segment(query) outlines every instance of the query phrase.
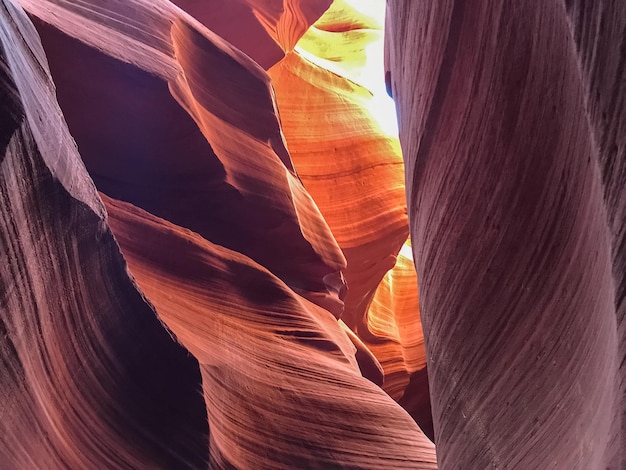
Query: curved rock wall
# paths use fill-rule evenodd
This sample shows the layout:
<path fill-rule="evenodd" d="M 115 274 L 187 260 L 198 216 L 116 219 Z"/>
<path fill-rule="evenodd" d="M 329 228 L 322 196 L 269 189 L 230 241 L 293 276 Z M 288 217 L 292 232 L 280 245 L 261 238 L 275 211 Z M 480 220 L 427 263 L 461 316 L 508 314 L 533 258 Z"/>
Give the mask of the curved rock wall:
<path fill-rule="evenodd" d="M 383 381 L 378 362 L 367 347 L 339 318 L 343 313 L 345 259 L 328 226 L 295 169 L 285 143 L 270 78 L 258 64 L 201 24 L 169 2 L 89 2 L 24 0 L 48 59 L 59 102 L 85 165 L 106 204 L 108 218 L 68 135 L 64 153 L 46 147 L 43 158 L 68 171 L 57 173 L 70 194 L 65 205 L 77 204 L 77 181 L 87 188 L 98 239 L 109 240 L 102 249 L 88 237 L 91 222 L 75 216 L 55 222 L 30 208 L 9 211 L 3 220 L 8 228 L 16 220 L 32 220 L 42 226 L 33 234 L 61 250 L 71 249 L 74 237 L 81 240 L 82 258 L 69 258 L 76 273 L 55 258 L 40 269 L 43 282 L 51 287 L 32 301 L 31 309 L 53 326 L 66 316 L 98 320 L 86 303 L 96 288 L 103 326 L 84 331 L 72 323 L 20 337 L 20 324 L 12 319 L 20 307 L 11 302 L 2 317 L 13 343 L 7 343 L 6 363 L 15 369 L 23 358 L 8 355 L 14 342 L 45 364 L 31 372 L 30 387 L 46 386 L 39 394 L 46 408 L 30 420 L 27 394 L 14 394 L 3 411 L 12 439 L 4 439 L 2 459 L 10 467 L 47 466 L 51 468 L 109 466 L 113 467 L 306 468 L 436 468 L 434 447 L 407 413 L 375 383 Z M 312 21 L 321 13 L 311 4 L 295 7 L 295 1 L 286 14 L 268 15 L 269 2 L 253 7 L 270 36 L 289 54 L 303 21 Z M 138 301 L 148 309 L 141 333 L 116 323 L 126 304 L 121 292 L 124 278 Z M 107 260 L 103 248 L 114 250 L 112 269 L 122 269 L 118 283 L 100 265 Z M 149 375 L 153 364 L 164 364 L 163 375 L 172 379 L 167 385 L 157 383 L 164 377 Z M 43 427 L 47 441 L 34 432 L 23 438 L 32 424 Z M 109 416 L 105 411 L 115 403 L 107 394 L 114 394 L 123 404 Z M 45 113 L 65 126 L 56 104 Z M 136 375 L 138 384 L 125 385 L 127 367 Z M 22 11 L 7 1 L 19 21 L 29 24 Z M 38 290 L 25 284 L 13 290 L 18 295 Z M 12 258 L 14 264 L 27 257 L 30 245 Z M 66 305 L 66 296 L 79 296 L 84 304 Z M 10 180 L 7 191 L 19 193 L 19 183 Z M 125 354 L 129 335 L 138 346 Z M 141 353 L 158 348 L 143 365 Z M 60 140 L 56 134 L 41 140 L 49 145 Z M 5 173 L 14 178 L 21 174 L 11 165 Z M 58 307 L 46 313 L 44 299 Z M 104 309 L 114 298 L 119 310 Z M 30 261 L 25 271 L 36 273 L 37 266 Z M 45 278 L 46 266 L 59 276 Z M 163 442 L 161 432 L 170 432 L 170 442 Z M 137 404 L 141 393 L 154 395 Z M 407 236 L 403 225 L 397 246 Z M 28 173 L 20 184 L 28 186 L 31 177 Z M 47 210 L 64 214 L 54 204 Z M 16 453 L 13 438 L 22 442 Z M 122 434 L 128 426 L 138 433 Z M 386 255 L 393 266 L 393 249 Z M 39 44 L 40 63 L 46 64 Z"/>
<path fill-rule="evenodd" d="M 206 410 L 200 394 L 202 383 L 197 361 L 175 342 L 135 283 L 106 222 L 105 209 L 85 169 L 60 112 L 39 38 L 23 11 L 11 2 L 0 3 L 0 56 L 3 97 L 0 107 L 2 135 L 0 165 L 0 423 L 0 468 L 141 468 L 151 467 L 198 468 L 208 462 Z"/>
<path fill-rule="evenodd" d="M 428 356 L 428 367 L 438 459 L 441 468 L 622 468 L 624 447 L 619 425 L 623 414 L 623 315 L 624 139 L 624 2 L 599 1 L 593 6 L 575 2 L 419 2 L 389 1 L 388 65 L 393 93 L 398 107 L 406 170 L 409 214 L 414 255 L 420 279 L 420 305 Z"/>
<path fill-rule="evenodd" d="M 626 121 L 624 117 L 626 4 L 617 0 L 477 1 L 386 1 L 386 73 L 373 74 L 370 67 L 382 56 L 384 2 L 349 0 L 111 0 L 0 0 L 0 468 L 288 468 L 455 469 L 493 468 L 626 469 L 625 295 Z M 400 141 L 382 113 L 383 74 L 398 107 Z"/>

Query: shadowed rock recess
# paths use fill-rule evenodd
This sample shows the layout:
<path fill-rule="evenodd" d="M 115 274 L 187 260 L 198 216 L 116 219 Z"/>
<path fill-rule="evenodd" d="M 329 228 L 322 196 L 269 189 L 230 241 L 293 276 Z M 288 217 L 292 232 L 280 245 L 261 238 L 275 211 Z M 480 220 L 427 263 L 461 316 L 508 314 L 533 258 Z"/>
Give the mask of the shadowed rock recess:
<path fill-rule="evenodd" d="M 619 0 L 476 0 L 0 0 L 0 469 L 332 469 L 626 469 L 626 2 Z M 399 137 L 384 112 L 384 80 L 397 106 Z"/>

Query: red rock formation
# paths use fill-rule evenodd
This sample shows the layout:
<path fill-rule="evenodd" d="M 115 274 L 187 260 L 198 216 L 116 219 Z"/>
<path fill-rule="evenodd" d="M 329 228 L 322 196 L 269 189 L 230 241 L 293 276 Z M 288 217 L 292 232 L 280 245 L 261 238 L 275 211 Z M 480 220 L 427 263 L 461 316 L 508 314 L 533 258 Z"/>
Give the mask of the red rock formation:
<path fill-rule="evenodd" d="M 243 255 L 211 243 L 198 235 L 131 206 L 105 197 L 110 223 L 133 273 L 142 289 L 154 304 L 160 316 L 201 364 L 204 392 L 211 431 L 211 460 L 222 466 L 241 468 L 436 468 L 432 443 L 424 437 L 410 417 L 378 387 L 361 376 L 355 361 L 352 343 L 329 312 L 297 295 L 270 272 Z"/>
<path fill-rule="evenodd" d="M 346 275 L 349 286 L 343 319 L 352 329 L 362 322 L 377 286 L 384 275 L 395 264 L 395 257 L 408 233 L 403 183 L 402 160 L 397 138 L 382 134 L 378 124 L 368 106 L 372 98 L 371 91 L 347 78 L 355 78 L 353 68 L 335 59 L 335 70 L 324 67 L 326 62 L 314 63 L 307 59 L 317 52 L 313 47 L 328 49 L 341 38 L 349 37 L 363 50 L 373 39 L 363 35 L 358 17 L 347 22 L 341 1 L 321 18 L 319 25 L 333 32 L 313 28 L 305 37 L 303 47 L 311 43 L 312 52 L 294 51 L 269 71 L 276 93 L 284 133 L 300 178 L 319 206 L 348 260 Z M 363 58 L 365 53 L 355 54 L 352 50 L 352 57 L 346 53 L 345 60 Z"/>
<path fill-rule="evenodd" d="M 284 57 L 285 52 L 292 50 L 298 40 L 312 23 L 330 6 L 332 0 L 316 0 L 304 2 L 295 0 L 245 0 L 241 1 L 223 0 L 174 0 L 173 2 L 203 24 L 209 29 L 249 56 L 266 70 Z"/>
<path fill-rule="evenodd" d="M 10 1 L 0 2 L 0 81 L 3 92 L 0 107 L 0 365 L 0 468 L 46 468 L 145 467 L 196 468 L 208 461 L 206 412 L 200 394 L 201 381 L 197 361 L 173 341 L 129 275 L 119 249 L 105 221 L 105 210 L 86 172 L 54 98 L 54 90 L 37 33 L 22 10 Z"/>
<path fill-rule="evenodd" d="M 71 3 L 61 7 L 39 1 L 35 4 L 25 3 L 32 13 L 54 23 L 55 27 L 36 21 L 58 90 L 59 101 L 87 168 L 100 190 L 195 231 L 217 243 L 248 255 L 269 269 L 295 289 L 340 315 L 342 310 L 343 282 L 340 273 L 345 261 L 316 206 L 294 173 L 281 133 L 268 77 L 254 62 L 165 1 L 155 10 L 152 4 L 127 2 L 109 11 L 100 11 L 96 27 L 119 28 L 109 30 L 106 43 L 81 28 L 95 12 Z M 139 23 L 132 28 L 113 19 L 120 15 L 138 18 L 153 15 L 160 14 L 151 20 L 164 33 L 149 35 L 146 29 L 151 23 Z M 88 46 L 59 31 L 57 27 L 93 46 Z"/>
<path fill-rule="evenodd" d="M 436 468 L 435 449 L 416 424 L 435 437 L 440 468 L 626 469 L 626 229 L 626 121 L 624 117 L 626 4 L 617 0 L 435 2 L 388 0 L 387 81 L 398 106 L 404 169 L 398 142 L 375 117 L 376 82 L 364 70 L 383 28 L 374 3 L 336 0 L 324 16 L 330 0 L 155 0 L 21 0 L 36 28 L 14 0 L 0 0 L 0 468 Z M 405 243 L 410 225 L 413 255 Z"/>
<path fill-rule="evenodd" d="M 377 363 L 367 348 L 336 321 L 342 310 L 344 259 L 322 216 L 296 175 L 284 143 L 269 78 L 253 61 L 167 2 L 110 4 L 107 10 L 85 2 L 24 2 L 40 33 L 58 90 L 58 98 L 86 165 L 99 189 L 134 204 L 106 198 L 112 226 L 135 278 L 161 318 L 200 363 L 206 408 L 196 415 L 197 421 L 212 428 L 203 453 L 178 456 L 196 467 L 229 468 L 357 467 L 362 468 L 436 468 L 434 448 L 407 414 L 377 386 L 361 376 L 361 372 L 376 380 Z M 89 467 L 106 461 L 76 436 L 61 434 L 77 457 L 65 456 L 69 466 Z M 116 457 L 118 466 L 181 466 L 162 457 L 153 461 L 129 451 Z M 97 438 L 99 422 L 107 417 L 75 414 L 88 422 Z M 78 381 L 88 396 L 76 398 L 79 405 L 91 394 L 92 382 Z M 152 432 L 150 425 L 137 420 L 138 431 Z M 95 283 L 89 274 L 81 273 L 82 283 Z M 63 399 L 50 408 L 54 410 L 67 405 Z M 90 348 L 94 342 L 87 337 L 81 347 Z M 188 446 L 196 444 L 201 433 L 189 439 Z M 24 448 L 36 453 L 39 449 L 33 444 Z M 102 442 L 115 449 L 113 438 Z M 356 365 L 355 343 L 362 370 Z M 57 340 L 59 350 L 65 352 L 63 341 Z M 64 467 L 66 460 L 50 465 Z M 141 445 L 131 440 L 125 446 Z"/>
<path fill-rule="evenodd" d="M 626 3 L 606 0 L 590 6 L 572 2 L 417 2 L 390 0 L 388 54 L 393 92 L 399 111 L 402 144 L 406 161 L 408 204 L 414 255 L 420 279 L 420 303 L 428 356 L 428 368 L 438 457 L 440 468 L 623 468 L 624 442 L 619 432 L 624 400 L 623 298 L 624 260 L 623 245 L 625 174 L 624 170 L 624 30 Z"/>
<path fill-rule="evenodd" d="M 426 364 L 426 358 L 419 312 L 419 304 L 416 273 L 412 257 L 401 252 L 393 269 L 387 272 L 377 290 L 366 317 L 368 337 L 367 342 L 376 356 L 381 358 L 381 362 L 386 368 L 385 376 L 388 380 L 386 390 L 393 398 L 400 398 L 409 380 L 410 374 L 424 368 Z M 410 254 L 411 246 L 407 244 L 402 249 Z M 388 360 L 382 359 L 386 355 Z"/>
<path fill-rule="evenodd" d="M 419 313 L 418 284 L 410 246 L 407 240 L 400 253 L 394 268 L 387 272 L 379 286 L 365 318 L 366 328 L 359 328 L 360 335 L 374 355 L 378 358 L 384 371 L 384 390 L 405 408 L 429 438 L 433 439 L 433 427 L 430 406 L 424 339 Z"/>
<path fill-rule="evenodd" d="M 342 319 L 352 328 L 381 364 L 384 375 L 384 388 L 393 398 L 401 399 L 413 373 L 420 370 L 422 390 L 413 390 L 423 398 L 406 402 L 416 407 L 406 409 L 414 416 L 425 416 L 417 422 L 432 436 L 427 384 L 424 380 L 425 355 L 417 294 L 417 280 L 412 261 L 403 256 L 396 264 L 396 257 L 408 234 L 402 158 L 397 137 L 386 133 L 381 127 L 378 93 L 382 93 L 383 72 L 376 76 L 366 62 L 377 60 L 373 55 L 378 44 L 382 61 L 382 20 L 374 3 L 353 5 L 345 1 L 335 1 L 330 9 L 315 23 L 298 44 L 297 48 L 270 70 L 280 111 L 282 127 L 298 174 L 320 208 L 347 260 L 345 275 L 348 287 Z"/>

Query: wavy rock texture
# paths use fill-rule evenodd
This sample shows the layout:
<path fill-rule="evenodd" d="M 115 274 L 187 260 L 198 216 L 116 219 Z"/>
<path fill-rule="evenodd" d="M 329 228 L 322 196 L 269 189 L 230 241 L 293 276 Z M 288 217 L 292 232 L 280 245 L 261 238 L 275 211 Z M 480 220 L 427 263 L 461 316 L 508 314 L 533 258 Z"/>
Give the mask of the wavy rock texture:
<path fill-rule="evenodd" d="M 54 90 L 37 33 L 21 9 L 9 1 L 0 2 L 0 81 L 3 92 L 0 107 L 1 136 L 0 179 L 0 412 L 0 468 L 84 468 L 157 467 L 184 468 L 204 466 L 208 458 L 208 428 L 197 361 L 173 341 L 129 275 L 118 246 L 105 222 L 105 210 L 86 172 L 54 98 Z"/>
<path fill-rule="evenodd" d="M 409 241 L 400 250 L 395 266 L 386 273 L 378 288 L 366 315 L 367 329 L 359 328 L 360 336 L 380 363 L 384 371 L 384 390 L 404 407 L 431 440 L 434 436 L 430 403 L 424 339 L 419 311 L 419 302 L 417 286 L 418 282 Z"/>
<path fill-rule="evenodd" d="M 405 157 L 409 214 L 414 256 L 420 279 L 420 305 L 428 356 L 428 367 L 439 468 L 540 468 L 615 469 L 624 467 L 624 212 L 626 179 L 625 164 L 624 76 L 626 3 L 617 1 L 584 2 L 418 2 L 391 0 L 388 12 L 388 66 L 400 119 L 400 136 Z"/>
<path fill-rule="evenodd" d="M 266 70 L 284 57 L 285 53 L 291 51 L 297 42 L 307 29 L 330 5 L 333 0 L 312 0 L 306 2 L 295 0 L 175 0 L 174 3 L 190 14 L 212 31 L 249 56 Z"/>
<path fill-rule="evenodd" d="M 112 228 L 140 286 L 155 305 L 160 316 L 200 362 L 211 431 L 211 458 L 221 466 L 240 468 L 435 468 L 433 445 L 419 431 L 413 420 L 378 387 L 361 376 L 355 361 L 352 343 L 329 312 L 296 295 L 280 280 L 245 256 L 213 244 L 196 234 L 150 215 L 132 206 L 105 198 Z"/>
<path fill-rule="evenodd" d="M 370 90 L 352 80 L 358 69 L 351 61 L 363 59 L 365 47 L 381 35 L 380 27 L 345 15 L 356 12 L 338 1 L 310 30 L 299 44 L 299 48 L 269 71 L 275 89 L 284 133 L 298 174 L 320 208 L 336 239 L 348 259 L 347 280 L 351 287 L 345 300 L 346 306 L 342 319 L 352 328 L 362 321 L 378 284 L 384 275 L 395 264 L 395 258 L 408 234 L 401 154 L 397 138 L 383 134 L 369 107 L 372 97 Z M 357 50 L 336 51 L 331 47 L 340 40 Z M 333 52 L 337 53 L 332 70 L 326 58 Z M 310 62 L 312 57 L 319 57 L 318 63 Z"/>
<path fill-rule="evenodd" d="M 416 421 L 432 437 L 425 367 L 425 354 L 417 294 L 417 280 L 412 262 L 401 257 L 396 264 L 396 258 L 408 235 L 402 157 L 397 137 L 387 134 L 377 118 L 378 93 L 382 92 L 383 74 L 374 76 L 367 61 L 375 60 L 376 46 L 382 56 L 382 2 L 362 2 L 334 1 L 332 6 L 305 34 L 294 51 L 270 70 L 280 111 L 282 126 L 294 164 L 302 181 L 319 206 L 347 260 L 345 275 L 348 287 L 342 319 L 360 338 L 381 364 L 384 377 L 384 388 L 393 398 L 401 399 L 413 373 L 421 372 L 420 389 L 411 393 L 421 395 L 421 399 L 406 402 L 412 415 L 421 417 Z"/>
<path fill-rule="evenodd" d="M 426 358 L 419 312 L 419 303 L 417 287 L 417 278 L 410 250 L 410 245 L 406 243 L 400 253 L 394 268 L 387 272 L 378 288 L 368 311 L 366 320 L 370 336 L 366 338 L 370 348 L 378 358 L 389 354 L 389 360 L 381 360 L 381 364 L 387 364 L 389 369 L 385 378 L 390 380 L 386 391 L 393 397 L 401 397 L 402 393 L 408 382 L 408 374 L 424 368 L 426 364 Z M 403 376 L 395 379 L 395 375 Z M 388 338 L 390 345 L 386 344 Z"/>
<path fill-rule="evenodd" d="M 13 0 L 0 0 L 0 425 L 0 468 L 436 468 L 435 448 L 415 423 L 436 440 L 439 468 L 626 469 L 625 291 L 626 127 L 624 116 L 626 5 L 618 0 L 481 1 L 477 2 L 388 0 L 386 81 L 398 105 L 404 166 L 398 141 L 375 116 L 379 82 L 365 71 L 382 37 L 379 3 L 337 0 L 323 16 L 330 0 L 144 1 L 20 0 L 31 20 Z"/>
<path fill-rule="evenodd" d="M 106 202 L 110 223 L 136 281 L 161 318 L 192 356 L 184 356 L 195 375 L 190 388 L 182 381 L 180 394 L 192 389 L 195 400 L 180 397 L 182 409 L 199 403 L 198 359 L 205 405 L 188 422 L 202 426 L 187 442 L 173 424 L 171 444 L 149 439 L 163 455 L 148 447 L 147 456 L 120 451 L 110 463 L 75 436 L 53 427 L 48 432 L 76 454 L 75 460 L 50 461 L 49 467 L 94 467 L 102 463 L 120 467 L 303 468 L 436 468 L 434 447 L 402 408 L 364 375 L 381 374 L 369 349 L 337 319 L 342 313 L 345 288 L 341 274 L 346 262 L 327 224 L 297 176 L 284 142 L 270 79 L 259 65 L 169 2 L 91 2 L 23 0 L 42 39 L 57 88 L 59 102 L 91 176 Z M 313 17 L 312 3 L 295 14 L 295 3 L 286 3 L 294 20 L 279 20 L 273 34 L 286 51 L 295 38 L 289 22 Z M 148 436 L 161 430 L 158 412 L 152 409 L 156 430 L 139 418 L 112 427 L 119 432 L 131 425 Z M 82 413 L 82 408 L 75 412 L 76 419 L 88 422 L 96 439 L 100 423 L 108 416 Z M 90 265 L 76 262 L 85 271 L 76 275 L 74 283 L 101 285 Z M 76 382 L 85 395 L 75 399 L 77 407 L 92 396 L 93 383 L 76 376 Z M 121 450 L 143 444 L 131 435 Z M 182 366 L 169 385 L 175 392 L 183 370 Z M 66 234 L 82 233 L 76 225 L 64 224 Z M 161 334 L 176 348 L 163 327 L 151 316 Z M 96 347 L 89 336 L 76 349 Z M 101 445 L 116 449 L 116 441 L 103 438 Z M 128 331 L 143 347 L 142 338 L 131 326 Z M 110 234 L 107 223 L 98 218 L 100 230 Z M 63 354 L 65 342 L 51 337 Z M 89 186 L 101 217 L 102 205 Z M 183 447 L 199 444 L 200 451 L 194 453 Z M 107 356 L 115 366 L 125 358 Z M 83 367 L 99 363 L 86 357 Z M 78 166 L 78 154 L 74 160 L 62 164 Z M 64 403 L 49 406 L 54 413 Z"/>
<path fill-rule="evenodd" d="M 341 315 L 344 284 L 340 272 L 346 262 L 315 204 L 295 174 L 281 134 L 269 78 L 255 63 L 166 1 L 149 4 L 135 1 L 113 6 L 107 11 L 80 3 L 24 1 L 28 11 L 55 26 L 37 23 L 58 89 L 58 99 L 87 168 L 99 190 L 199 233 L 206 238 L 252 257 L 302 294 Z M 106 40 L 100 39 L 90 29 L 106 29 Z M 117 22 L 116 17 L 129 17 L 129 24 Z"/>

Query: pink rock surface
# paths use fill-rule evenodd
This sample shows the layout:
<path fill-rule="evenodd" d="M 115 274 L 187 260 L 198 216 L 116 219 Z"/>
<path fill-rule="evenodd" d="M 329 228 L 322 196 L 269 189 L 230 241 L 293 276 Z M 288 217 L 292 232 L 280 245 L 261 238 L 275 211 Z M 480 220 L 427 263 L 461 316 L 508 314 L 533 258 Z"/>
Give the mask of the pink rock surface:
<path fill-rule="evenodd" d="M 354 347 L 336 320 L 329 312 L 297 295 L 268 271 L 245 256 L 214 244 L 187 230 L 155 217 L 130 205 L 104 197 L 111 226 L 138 283 L 154 304 L 162 319 L 201 364 L 204 392 L 211 431 L 210 458 L 218 467 L 287 469 L 296 468 L 407 468 L 436 469 L 434 447 L 404 410 L 377 386 L 362 376 L 354 358 Z"/>
<path fill-rule="evenodd" d="M 421 378 L 426 379 L 424 339 L 420 322 L 416 274 L 412 259 L 398 255 L 408 235 L 403 161 L 398 139 L 384 122 L 394 117 L 382 114 L 378 92 L 383 93 L 383 72 L 372 68 L 378 48 L 382 62 L 383 18 L 377 11 L 384 13 L 384 4 L 356 2 L 337 0 L 299 41 L 297 48 L 268 71 L 275 89 L 282 127 L 294 165 L 303 183 L 318 205 L 346 258 L 347 264 L 344 273 L 348 287 L 342 319 L 380 364 L 384 390 L 397 400 L 402 398 L 414 372 L 422 371 Z M 426 416 L 417 423 L 432 437 L 427 381 L 421 379 L 423 390 L 415 391 L 422 399 L 405 401 L 420 408 L 406 408 L 412 416 Z"/>
<path fill-rule="evenodd" d="M 0 0 L 0 468 L 266 468 L 471 469 L 488 468 L 612 470 L 626 468 L 626 105 L 626 3 L 616 0 L 429 2 L 387 0 L 386 37 L 387 81 L 399 111 L 400 142 L 385 132 L 373 116 L 371 79 L 363 73 L 367 51 L 383 34 L 372 3 L 343 0 L 325 0 L 123 0 Z"/>
<path fill-rule="evenodd" d="M 624 434 L 620 432 L 624 395 L 623 376 L 624 192 L 624 25 L 626 13 L 624 2 L 603 1 L 587 7 L 575 2 L 424 2 L 389 1 L 388 62 L 393 93 L 397 102 L 406 167 L 408 203 L 413 250 L 420 281 L 420 306 L 426 341 L 435 435 L 440 468 L 624 468 Z"/>
<path fill-rule="evenodd" d="M 198 468 L 208 460 L 206 411 L 200 395 L 201 379 L 197 361 L 173 340 L 126 270 L 125 262 L 105 220 L 105 210 L 79 156 L 53 95 L 54 90 L 37 33 L 22 10 L 10 1 L 0 2 L 0 73 L 3 97 L 0 103 L 1 140 L 0 169 L 0 417 L 0 465 L 2 469 L 128 467 Z"/>
<path fill-rule="evenodd" d="M 310 0 L 305 2 L 298 0 L 176 0 L 172 1 L 203 24 L 209 29 L 249 56 L 264 68 L 268 69 L 282 59 L 286 53 L 292 50 L 298 40 L 312 23 L 328 8 L 332 0 Z"/>
<path fill-rule="evenodd" d="M 206 409 L 196 414 L 196 420 L 211 429 L 205 441 L 191 466 L 215 468 L 436 468 L 434 448 L 409 415 L 375 383 L 378 374 L 377 361 L 357 337 L 348 335 L 337 318 L 342 312 L 344 258 L 322 216 L 296 174 L 284 142 L 269 77 L 256 63 L 169 3 L 130 2 L 101 9 L 89 3 L 23 1 L 40 33 L 58 91 L 59 101 L 86 166 L 99 189 L 129 203 L 106 197 L 110 223 L 136 280 L 166 326 L 158 330 L 167 338 L 168 327 L 188 351 L 191 366 L 200 362 Z M 81 458 L 69 466 L 88 466 L 107 461 L 71 435 L 65 441 Z M 118 455 L 119 467 L 181 466 L 162 457 L 152 462 L 129 452 Z M 97 431 L 101 417 L 76 413 Z M 137 421 L 139 432 L 152 433 L 150 425 Z M 83 283 L 100 282 L 85 272 Z M 88 397 L 91 393 L 89 382 L 81 382 Z M 88 337 L 81 347 L 90 348 L 93 343 Z M 104 440 L 110 448 L 116 448 L 114 439 Z"/>
<path fill-rule="evenodd" d="M 59 101 L 87 168 L 99 189 L 112 197 L 127 201 L 194 231 L 215 242 L 250 256 L 296 289 L 340 315 L 343 309 L 344 283 L 340 273 L 346 262 L 317 207 L 295 174 L 283 140 L 269 78 L 258 65 L 168 2 L 164 0 L 157 9 L 144 2 L 126 2 L 99 13 L 100 27 L 112 28 L 104 40 L 84 31 L 82 25 L 89 23 L 97 8 L 51 2 L 45 9 L 42 2 L 25 3 L 32 13 L 54 23 L 55 27 L 36 21 L 58 90 Z M 114 19 L 120 15 L 135 18 L 151 17 L 151 21 L 135 25 L 121 24 Z M 149 34 L 150 28 L 168 28 L 164 33 Z M 61 33 L 57 27 L 80 40 Z"/>

